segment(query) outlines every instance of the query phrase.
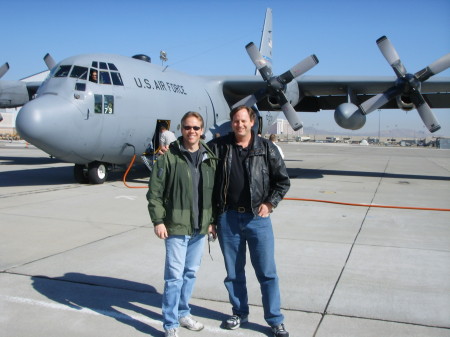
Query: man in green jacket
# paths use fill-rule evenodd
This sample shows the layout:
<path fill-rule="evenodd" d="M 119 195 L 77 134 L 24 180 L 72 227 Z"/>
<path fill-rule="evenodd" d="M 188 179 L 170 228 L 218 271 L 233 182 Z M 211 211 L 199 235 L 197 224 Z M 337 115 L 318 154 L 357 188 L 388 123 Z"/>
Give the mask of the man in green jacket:
<path fill-rule="evenodd" d="M 162 305 L 163 325 L 165 332 L 165 336 L 178 337 L 177 331 L 179 326 L 195 331 L 201 331 L 205 325 L 193 319 L 190 313 L 189 301 L 192 294 L 196 278 L 196 273 L 200 266 L 205 240 L 205 234 L 210 233 L 215 237 L 215 226 L 211 226 L 214 222 L 212 204 L 212 195 L 217 159 L 207 146 L 201 139 L 204 126 L 203 117 L 196 112 L 187 112 L 181 120 L 181 127 L 182 137 L 171 144 L 168 151 L 157 160 L 152 171 L 147 196 L 149 213 L 154 226 L 154 232 L 160 238 L 165 240 L 166 256 L 164 278 L 165 282 Z"/>

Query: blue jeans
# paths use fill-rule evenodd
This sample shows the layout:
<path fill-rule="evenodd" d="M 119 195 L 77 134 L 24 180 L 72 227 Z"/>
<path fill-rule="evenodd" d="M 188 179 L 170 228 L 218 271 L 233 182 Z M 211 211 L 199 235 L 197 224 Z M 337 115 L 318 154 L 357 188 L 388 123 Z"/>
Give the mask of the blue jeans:
<path fill-rule="evenodd" d="M 261 288 L 264 317 L 267 323 L 271 326 L 283 323 L 285 317 L 281 314 L 280 305 L 280 298 L 279 285 L 274 256 L 274 237 L 270 217 L 265 217 L 256 216 L 251 213 L 239 213 L 230 209 L 220 215 L 218 221 L 218 236 L 221 249 L 224 257 L 227 274 L 224 282 L 229 294 L 229 299 L 232 305 L 233 314 L 244 315 L 249 315 L 248 298 L 245 273 L 246 257 L 246 249 L 247 243 L 249 249 L 251 261 Z"/>
<path fill-rule="evenodd" d="M 179 318 L 184 317 L 190 314 L 189 302 L 192 294 L 196 278 L 196 273 L 200 267 L 204 246 L 205 235 L 193 234 L 192 236 L 176 235 L 170 236 L 165 240 L 166 254 L 164 277 L 165 283 L 162 303 L 163 325 L 164 329 L 179 328 Z"/>

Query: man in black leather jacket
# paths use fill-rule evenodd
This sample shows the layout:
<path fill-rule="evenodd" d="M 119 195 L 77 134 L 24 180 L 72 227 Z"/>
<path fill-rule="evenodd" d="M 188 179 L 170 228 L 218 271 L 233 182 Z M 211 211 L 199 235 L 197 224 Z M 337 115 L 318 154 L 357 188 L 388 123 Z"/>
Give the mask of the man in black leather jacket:
<path fill-rule="evenodd" d="M 288 191 L 290 183 L 284 162 L 275 146 L 266 139 L 256 136 L 252 129 L 255 122 L 256 114 L 252 109 L 245 106 L 239 106 L 230 112 L 233 133 L 226 136 L 214 139 L 208 145 L 220 160 L 216 172 L 214 200 L 217 210 L 217 231 L 220 245 L 224 258 L 227 274 L 224 282 L 229 294 L 233 315 L 223 323 L 229 329 L 238 329 L 242 323 L 248 322 L 249 309 L 245 274 L 246 248 L 248 244 L 252 264 L 261 287 L 264 317 L 271 328 L 275 337 L 290 336 L 283 325 L 284 317 L 281 313 L 281 302 L 274 255 L 274 239 L 270 214 Z"/>

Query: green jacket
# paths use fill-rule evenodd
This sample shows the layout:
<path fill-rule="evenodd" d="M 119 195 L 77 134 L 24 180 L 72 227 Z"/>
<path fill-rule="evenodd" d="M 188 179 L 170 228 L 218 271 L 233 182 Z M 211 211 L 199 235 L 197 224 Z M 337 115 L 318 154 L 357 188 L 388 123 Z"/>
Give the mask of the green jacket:
<path fill-rule="evenodd" d="M 148 205 L 148 209 L 151 219 L 154 224 L 164 223 L 167 229 L 169 235 L 191 235 L 193 231 L 192 210 L 192 180 L 190 167 L 180 149 L 180 143 L 181 137 L 177 141 L 172 143 L 166 153 L 158 158 L 153 168 L 149 183 L 149 190 L 147 194 Z M 200 164 L 202 187 L 202 192 L 199 197 L 201 197 L 203 206 L 200 210 L 200 216 L 199 225 L 201 234 L 207 234 L 209 225 L 215 222 L 212 201 L 212 196 L 215 172 L 218 160 L 202 140 L 200 149 L 203 153 L 202 161 Z"/>

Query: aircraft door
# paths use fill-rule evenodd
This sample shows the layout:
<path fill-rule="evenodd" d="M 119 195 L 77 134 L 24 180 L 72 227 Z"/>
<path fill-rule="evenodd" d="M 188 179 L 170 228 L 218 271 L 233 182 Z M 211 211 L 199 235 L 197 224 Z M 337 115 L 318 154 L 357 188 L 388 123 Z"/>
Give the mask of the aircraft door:
<path fill-rule="evenodd" d="M 160 148 L 160 138 L 161 126 L 165 123 L 170 131 L 174 132 L 171 128 L 171 120 L 159 119 L 157 119 L 157 123 L 156 124 L 155 129 L 151 143 L 147 147 L 146 151 L 145 151 L 147 155 L 151 155 L 156 154 L 159 152 Z"/>

